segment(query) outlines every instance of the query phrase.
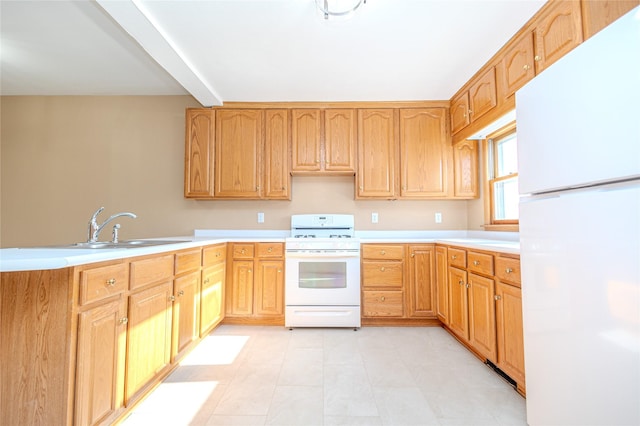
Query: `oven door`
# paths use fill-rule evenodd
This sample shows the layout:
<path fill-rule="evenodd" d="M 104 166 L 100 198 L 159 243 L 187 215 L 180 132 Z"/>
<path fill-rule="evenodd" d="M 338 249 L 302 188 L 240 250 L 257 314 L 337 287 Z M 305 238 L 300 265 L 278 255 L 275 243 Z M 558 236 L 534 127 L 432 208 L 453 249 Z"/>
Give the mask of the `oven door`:
<path fill-rule="evenodd" d="M 287 252 L 286 261 L 285 304 L 289 306 L 360 306 L 360 256 L 359 251 L 311 250 Z"/>

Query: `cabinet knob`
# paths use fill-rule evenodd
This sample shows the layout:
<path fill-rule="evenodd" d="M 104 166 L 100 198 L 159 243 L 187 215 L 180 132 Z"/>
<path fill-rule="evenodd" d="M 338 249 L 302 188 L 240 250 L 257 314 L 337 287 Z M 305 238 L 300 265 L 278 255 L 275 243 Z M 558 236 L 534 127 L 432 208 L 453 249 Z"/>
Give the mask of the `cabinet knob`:
<path fill-rule="evenodd" d="M 467 283 L 466 286 L 466 288 L 470 288 L 471 284 L 469 283 Z"/>
<path fill-rule="evenodd" d="M 469 115 L 472 115 L 473 113 L 473 111 L 469 109 L 468 112 Z"/>
<path fill-rule="evenodd" d="M 380 270 L 382 272 L 386 271 L 385 270 L 385 267 L 381 267 Z"/>
<path fill-rule="evenodd" d="M 267 251 L 270 253 L 274 250 L 273 249 L 272 247 L 269 247 Z"/>
<path fill-rule="evenodd" d="M 216 257 L 220 257 L 221 255 L 220 251 L 219 253 L 218 251 L 215 256 Z"/>
<path fill-rule="evenodd" d="M 241 249 L 241 254 L 245 254 L 245 249 Z"/>
<path fill-rule="evenodd" d="M 457 255 L 452 255 L 451 258 L 452 260 L 456 260 L 457 259 Z"/>
<path fill-rule="evenodd" d="M 169 295 L 169 301 L 174 302 L 176 300 L 175 296 L 171 295 L 170 297 Z"/>
<path fill-rule="evenodd" d="M 512 268 L 506 268 L 505 271 L 507 274 L 511 273 L 513 272 Z"/>
<path fill-rule="evenodd" d="M 537 62 L 541 60 L 542 59 L 540 55 L 535 55 L 534 60 Z"/>
<path fill-rule="evenodd" d="M 210 281 L 209 277 L 208 279 L 207 277 L 204 281 L 205 284 L 208 284 Z"/>
<path fill-rule="evenodd" d="M 415 257 L 415 253 L 411 253 L 411 256 L 412 258 Z"/>
<path fill-rule="evenodd" d="M 523 70 L 528 71 L 531 67 L 530 65 L 526 64 L 523 66 Z"/>
<path fill-rule="evenodd" d="M 472 263 L 476 266 L 480 265 L 480 262 L 476 260 Z"/>
<path fill-rule="evenodd" d="M 280 269 L 278 269 L 277 272 L 280 273 L 283 271 Z"/>
<path fill-rule="evenodd" d="M 381 250 L 380 254 L 382 255 L 386 255 L 386 251 L 385 250 Z"/>
<path fill-rule="evenodd" d="M 252 269 L 250 269 L 249 268 L 248 273 L 252 273 Z"/>
<path fill-rule="evenodd" d="M 363 191 L 361 190 L 363 190 L 363 186 L 359 186 L 359 190 Z"/>
<path fill-rule="evenodd" d="M 464 285 L 464 284 L 463 280 L 459 280 L 459 285 L 462 285 L 460 286 Z"/>
<path fill-rule="evenodd" d="M 256 191 L 260 191 L 260 186 L 256 186 Z"/>
<path fill-rule="evenodd" d="M 497 301 L 501 300 L 501 296 L 500 295 L 496 295 L 495 294 L 494 299 Z"/>
<path fill-rule="evenodd" d="M 182 296 L 184 295 L 184 291 L 182 290 L 181 289 L 178 293 L 178 296 Z"/>
<path fill-rule="evenodd" d="M 114 278 L 112 278 L 106 281 L 106 285 L 112 287 L 116 284 L 116 279 Z"/>
<path fill-rule="evenodd" d="M 385 296 L 381 296 L 380 300 L 383 302 L 385 301 Z"/>
<path fill-rule="evenodd" d="M 120 324 L 127 324 L 128 322 L 128 318 L 126 317 L 124 317 L 119 320 Z"/>

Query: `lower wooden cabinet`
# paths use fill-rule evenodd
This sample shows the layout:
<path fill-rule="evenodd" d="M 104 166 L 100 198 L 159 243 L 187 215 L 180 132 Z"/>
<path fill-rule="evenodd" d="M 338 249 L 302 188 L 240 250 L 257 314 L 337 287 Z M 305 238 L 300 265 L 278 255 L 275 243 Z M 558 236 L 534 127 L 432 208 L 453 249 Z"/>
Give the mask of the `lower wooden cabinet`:
<path fill-rule="evenodd" d="M 203 260 L 202 281 L 200 305 L 200 337 L 204 336 L 223 320 L 224 316 L 224 296 L 226 265 L 226 244 L 220 244 L 203 248 Z"/>
<path fill-rule="evenodd" d="M 225 323 L 254 323 L 278 325 L 284 325 L 284 243 L 230 243 L 228 250 L 228 269 L 229 273 L 225 293 L 226 304 Z"/>
<path fill-rule="evenodd" d="M 493 279 L 481 276 L 473 273 L 468 273 L 468 281 L 469 337 L 470 344 L 486 358 L 494 362 L 497 358 L 496 353 L 496 336 L 495 319 L 494 296 L 494 283 Z"/>
<path fill-rule="evenodd" d="M 173 333 L 171 357 L 172 361 L 176 361 L 197 342 L 200 336 L 200 328 L 199 324 L 200 314 L 201 272 L 199 266 L 198 269 L 191 272 L 174 280 L 173 297 Z"/>
<path fill-rule="evenodd" d="M 412 317 L 427 317 L 432 318 L 436 317 L 436 295 L 435 252 L 435 247 L 432 243 L 427 245 L 408 245 L 408 272 L 407 316 Z"/>
<path fill-rule="evenodd" d="M 448 288 L 449 298 L 449 329 L 464 341 L 468 341 L 469 337 L 469 333 L 468 320 L 469 322 L 468 310 L 467 271 L 455 267 L 449 266 L 449 273 L 448 278 L 449 284 Z"/>
<path fill-rule="evenodd" d="M 447 247 L 438 245 L 435 249 L 436 275 L 436 292 L 437 296 L 436 311 L 437 317 L 443 324 L 448 325 L 449 323 L 449 295 L 448 280 Z"/>
<path fill-rule="evenodd" d="M 80 313 L 78 321 L 78 347 L 83 349 L 78 351 L 76 363 L 75 411 L 74 420 L 76 425 L 91 425 L 103 423 L 107 423 L 115 417 L 124 406 L 125 353 L 126 347 L 127 309 L 126 298 L 122 295 L 118 299 L 110 301 Z"/>

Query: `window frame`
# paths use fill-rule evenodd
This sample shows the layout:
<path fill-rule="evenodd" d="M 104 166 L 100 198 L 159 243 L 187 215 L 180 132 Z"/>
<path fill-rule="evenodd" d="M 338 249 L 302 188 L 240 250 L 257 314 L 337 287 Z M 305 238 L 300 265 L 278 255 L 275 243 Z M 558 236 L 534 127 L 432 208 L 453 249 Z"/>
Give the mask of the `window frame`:
<path fill-rule="evenodd" d="M 485 221 L 484 230 L 507 231 L 519 231 L 519 219 L 495 219 L 494 202 L 494 183 L 504 180 L 512 179 L 518 176 L 518 173 L 497 177 L 498 171 L 498 163 L 495 159 L 497 144 L 500 141 L 516 133 L 517 135 L 516 122 L 514 121 L 487 135 L 483 142 L 483 152 L 485 160 L 485 170 L 483 182 L 485 196 L 484 199 Z"/>

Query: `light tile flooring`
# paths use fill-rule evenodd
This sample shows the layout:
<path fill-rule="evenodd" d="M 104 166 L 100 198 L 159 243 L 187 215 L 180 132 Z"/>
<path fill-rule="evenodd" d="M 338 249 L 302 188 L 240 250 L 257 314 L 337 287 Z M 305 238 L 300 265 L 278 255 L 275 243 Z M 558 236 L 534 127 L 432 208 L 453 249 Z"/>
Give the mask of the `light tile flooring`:
<path fill-rule="evenodd" d="M 282 327 L 266 327 L 221 325 L 182 361 L 180 366 L 145 400 L 138 406 L 124 422 L 125 426 L 152 425 L 395 425 L 526 425 L 525 401 L 512 387 L 475 357 L 440 327 L 364 327 L 356 331 L 349 329 L 316 329 L 300 328 L 290 331 Z"/>

